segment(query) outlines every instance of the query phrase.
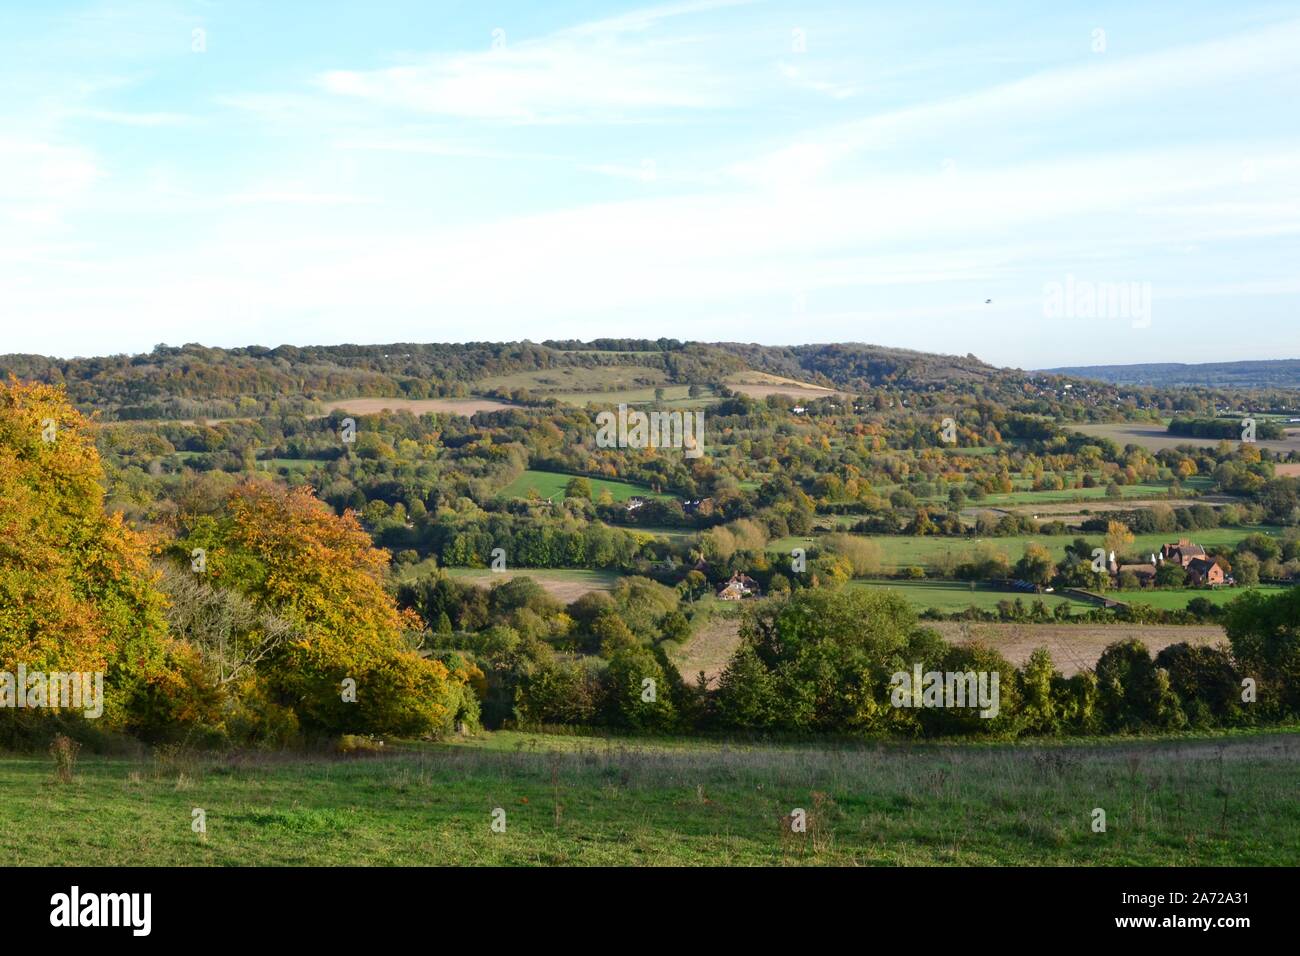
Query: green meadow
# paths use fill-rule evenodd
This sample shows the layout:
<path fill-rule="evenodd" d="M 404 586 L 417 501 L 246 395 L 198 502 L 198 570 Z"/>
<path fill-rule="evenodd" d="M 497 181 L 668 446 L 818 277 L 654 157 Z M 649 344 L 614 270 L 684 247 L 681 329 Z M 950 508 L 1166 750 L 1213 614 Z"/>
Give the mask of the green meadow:
<path fill-rule="evenodd" d="M 1002 552 L 1013 565 L 1023 554 L 1027 544 L 1038 543 L 1048 548 L 1057 561 L 1064 556 L 1063 548 L 1081 536 L 1100 548 L 1105 536 L 1097 532 L 1058 535 L 1019 535 L 1002 537 L 946 536 L 855 535 L 880 545 L 882 570 L 888 571 L 911 566 L 934 567 L 937 562 L 949 560 L 957 564 L 975 555 L 977 550 Z M 1278 537 L 1283 529 L 1272 526 L 1249 526 L 1216 528 L 1187 532 L 1167 532 L 1137 535 L 1129 550 L 1144 557 L 1159 551 L 1162 545 L 1186 537 L 1201 545 L 1232 548 L 1246 536 L 1257 533 Z M 767 550 L 787 555 L 795 547 L 810 549 L 817 544 L 817 536 L 787 536 L 770 542 Z"/>
<path fill-rule="evenodd" d="M 499 492 L 501 497 L 512 498 L 529 498 L 529 492 L 535 490 L 542 499 L 563 498 L 567 484 L 575 475 L 529 469 Z M 598 499 L 604 491 L 608 491 L 616 502 L 622 502 L 633 496 L 667 498 L 671 496 L 654 492 L 646 486 L 622 481 L 588 477 L 594 499 Z"/>
<path fill-rule="evenodd" d="M 897 592 L 919 611 L 935 608 L 946 613 L 964 610 L 971 606 L 986 610 L 996 610 L 1000 601 L 1013 601 L 1019 598 L 1028 608 L 1036 600 L 1041 600 L 1050 612 L 1066 600 L 1054 594 L 1032 594 L 1005 591 L 954 581 L 853 580 L 844 586 L 850 589 L 885 589 Z M 1070 602 L 1075 611 L 1087 610 L 1086 606 L 1076 602 Z"/>
<path fill-rule="evenodd" d="M 350 757 L 240 753 L 204 756 L 176 750 L 119 757 L 83 756 L 68 782 L 57 782 L 48 757 L 0 757 L 0 848 L 15 865 L 255 865 L 1149 865 L 1300 865 L 1300 736 L 1286 733 L 1092 743 L 945 746 L 863 743 L 791 745 L 591 738 L 499 732 L 454 744 L 389 745 L 387 756 Z M 1105 811 L 1105 833 L 1092 830 L 1097 808 Z M 790 827 L 795 810 L 804 812 L 805 833 Z"/>
<path fill-rule="evenodd" d="M 1270 598 L 1289 589 L 1283 586 L 1265 585 L 1246 587 L 1163 589 L 1151 589 L 1116 591 L 1107 592 L 1109 597 L 1129 604 L 1144 604 L 1159 609 L 1184 609 L 1189 601 L 1196 598 L 1203 598 L 1218 606 L 1223 606 L 1246 591 L 1257 591 Z"/>

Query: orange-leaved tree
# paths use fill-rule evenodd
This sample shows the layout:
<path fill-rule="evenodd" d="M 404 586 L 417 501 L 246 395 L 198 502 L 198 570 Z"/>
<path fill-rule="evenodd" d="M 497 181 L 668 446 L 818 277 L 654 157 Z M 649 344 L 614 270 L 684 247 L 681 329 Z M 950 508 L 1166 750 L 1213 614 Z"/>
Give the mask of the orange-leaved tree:
<path fill-rule="evenodd" d="M 0 381 L 0 668 L 13 673 L 21 663 L 30 671 L 105 672 L 105 718 L 109 724 L 141 731 L 179 718 L 172 702 L 186 697 L 177 693 L 186 659 L 185 649 L 168 640 L 163 614 L 164 599 L 156 587 L 147 541 L 124 525 L 120 516 L 104 514 L 103 469 L 87 421 L 69 404 L 61 388 L 21 381 Z"/>
<path fill-rule="evenodd" d="M 404 635 L 422 626 L 416 614 L 401 611 L 382 583 L 389 555 L 375 546 L 350 511 L 339 518 L 305 486 L 289 489 L 268 480 L 251 479 L 234 488 L 218 515 L 182 515 L 183 532 L 176 546 L 187 564 L 196 549 L 203 549 L 203 574 L 214 587 L 233 588 L 294 625 L 292 635 L 256 664 L 257 673 L 276 700 L 293 709 L 304 727 L 318 731 L 411 734 L 438 733 L 448 728 L 461 703 L 465 674 L 452 674 L 443 663 L 422 657 L 408 646 Z"/>

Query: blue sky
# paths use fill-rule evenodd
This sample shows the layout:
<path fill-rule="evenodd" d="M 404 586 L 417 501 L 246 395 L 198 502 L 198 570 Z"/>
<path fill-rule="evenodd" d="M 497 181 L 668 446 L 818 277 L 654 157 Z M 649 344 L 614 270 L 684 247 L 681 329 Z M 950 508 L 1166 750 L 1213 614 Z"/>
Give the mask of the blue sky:
<path fill-rule="evenodd" d="M 0 351 L 70 355 L 144 351 L 161 342 L 230 346 L 617 336 L 790 343 L 853 340 L 965 355 L 1014 366 L 1300 357 L 1300 3 L 684 3 L 114 2 L 0 7 Z M 1151 293 L 1149 316 L 1050 314 L 1045 289 L 1132 282 Z"/>

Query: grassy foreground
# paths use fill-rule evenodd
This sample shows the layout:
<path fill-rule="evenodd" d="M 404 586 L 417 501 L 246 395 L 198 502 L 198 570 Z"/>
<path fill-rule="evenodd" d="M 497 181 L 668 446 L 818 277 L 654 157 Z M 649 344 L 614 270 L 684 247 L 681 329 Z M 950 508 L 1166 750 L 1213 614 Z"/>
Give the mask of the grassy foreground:
<path fill-rule="evenodd" d="M 1300 734 L 1051 746 L 734 746 L 700 742 L 637 743 L 497 732 L 465 743 L 419 746 L 379 757 L 341 758 L 276 755 L 89 757 L 80 760 L 72 783 L 58 783 L 45 757 L 0 757 L 0 846 L 11 863 L 30 865 L 505 864 L 509 865 L 990 864 L 1294 865 L 1300 862 Z M 807 833 L 791 833 L 787 817 L 795 807 L 807 811 Z M 494 833 L 490 825 L 494 808 L 506 810 L 506 833 Z M 1106 833 L 1092 832 L 1092 813 L 1098 806 L 1106 811 Z M 206 836 L 191 830 L 195 807 L 206 811 Z"/>

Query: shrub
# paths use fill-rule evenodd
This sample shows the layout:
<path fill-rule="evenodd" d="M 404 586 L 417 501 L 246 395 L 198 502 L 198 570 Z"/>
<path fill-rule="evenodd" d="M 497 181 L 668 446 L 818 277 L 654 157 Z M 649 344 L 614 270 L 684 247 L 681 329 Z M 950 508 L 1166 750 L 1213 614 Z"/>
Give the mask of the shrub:
<path fill-rule="evenodd" d="M 1229 654 L 1217 648 L 1179 643 L 1167 647 L 1160 651 L 1153 663 L 1168 673 L 1171 688 L 1178 697 L 1191 727 L 1205 727 L 1235 723 L 1241 716 L 1240 695 L 1240 681 Z"/>

